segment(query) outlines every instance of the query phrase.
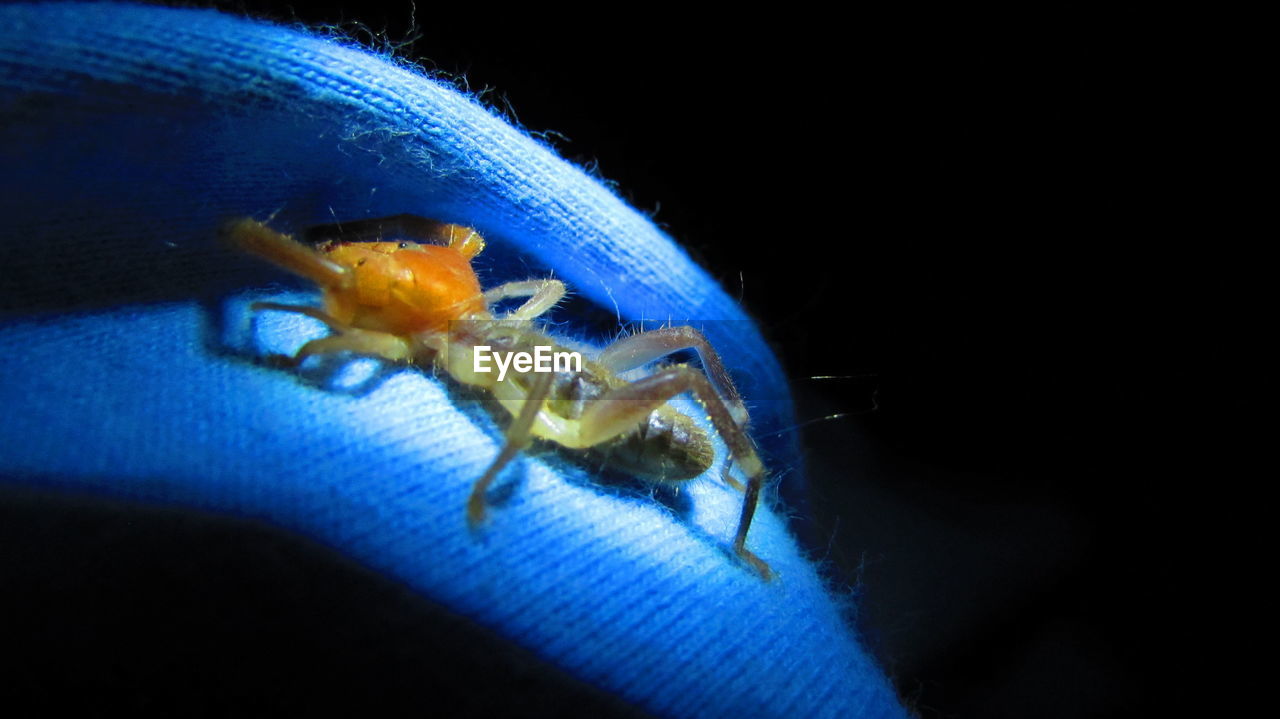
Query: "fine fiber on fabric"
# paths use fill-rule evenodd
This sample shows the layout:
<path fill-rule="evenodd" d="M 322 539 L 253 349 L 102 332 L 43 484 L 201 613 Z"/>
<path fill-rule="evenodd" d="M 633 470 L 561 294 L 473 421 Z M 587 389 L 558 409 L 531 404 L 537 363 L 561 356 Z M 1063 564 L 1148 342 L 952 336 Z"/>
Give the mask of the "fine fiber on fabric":
<path fill-rule="evenodd" d="M 861 646 L 775 506 L 761 505 L 748 543 L 779 575 L 766 584 L 727 552 L 743 497 L 710 472 L 671 500 L 598 486 L 589 468 L 550 451 L 526 455 L 512 463 L 483 533 L 470 532 L 463 510 L 468 492 L 502 445 L 501 428 L 428 372 L 357 360 L 329 370 L 284 371 L 259 361 L 265 353 L 290 352 L 325 330 L 304 316 L 249 310 L 257 299 L 315 304 L 313 289 L 216 241 L 223 219 L 251 215 L 288 231 L 317 223 L 409 213 L 475 226 L 491 243 L 477 264 L 485 283 L 555 274 L 577 293 L 625 322 L 653 318 L 700 322 L 735 374 L 762 437 L 791 423 L 784 376 L 774 356 L 737 304 L 669 238 L 593 179 L 456 90 L 349 42 L 211 11 L 103 3 L 0 6 L 0 130 L 4 267 L 0 335 L 7 367 L 0 375 L 0 474 L 7 482 L 256 518 L 316 540 L 499 633 L 556 665 L 646 711 L 667 716 L 903 716 L 889 684 Z M 761 447 L 774 469 L 799 466 L 787 434 Z"/>

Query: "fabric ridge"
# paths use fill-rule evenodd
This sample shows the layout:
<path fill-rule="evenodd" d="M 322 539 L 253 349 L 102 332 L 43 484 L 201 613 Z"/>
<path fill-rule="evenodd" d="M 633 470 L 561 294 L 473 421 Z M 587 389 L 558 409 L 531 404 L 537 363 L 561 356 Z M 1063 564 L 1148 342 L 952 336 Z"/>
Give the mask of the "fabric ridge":
<path fill-rule="evenodd" d="M 771 467 L 797 468 L 786 382 L 780 363 L 738 304 L 670 238 L 598 182 L 456 90 L 367 50 L 321 35 L 210 11 L 106 3 L 0 5 L 0 156 L 4 171 L 4 249 L 13 262 L 1 286 L 0 338 L 9 361 L 0 388 L 10 421 L 0 424 L 0 473 L 21 482 L 258 518 L 313 538 L 536 651 L 541 657 L 649 712 L 666 716 L 905 716 L 887 680 L 844 621 L 817 570 L 788 533 L 784 515 L 762 504 L 748 542 L 780 575 L 767 584 L 735 562 L 727 551 L 743 496 L 710 475 L 695 481 L 674 501 L 598 486 L 584 467 L 550 451 L 524 455 L 502 476 L 509 487 L 479 537 L 468 530 L 463 510 L 468 490 L 502 446 L 498 424 L 426 371 L 353 363 L 335 375 L 267 369 L 256 359 L 269 352 L 290 352 L 325 330 L 310 318 L 249 310 L 257 299 L 315 304 L 311 288 L 217 243 L 216 230 L 226 217 L 251 215 L 287 229 L 344 219 L 410 213 L 473 225 L 491 242 L 478 266 L 486 283 L 528 277 L 531 263 L 622 320 L 700 321 L 739 381 Z"/>

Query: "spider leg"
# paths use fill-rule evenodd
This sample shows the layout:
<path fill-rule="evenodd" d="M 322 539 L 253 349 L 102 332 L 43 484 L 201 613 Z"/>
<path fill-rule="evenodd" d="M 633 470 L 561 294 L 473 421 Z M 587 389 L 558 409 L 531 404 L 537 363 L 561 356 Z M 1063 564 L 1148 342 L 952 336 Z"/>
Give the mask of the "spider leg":
<path fill-rule="evenodd" d="M 408 362 L 412 360 L 413 354 L 410 344 L 404 338 L 386 333 L 363 330 L 354 328 L 342 333 L 309 341 L 303 345 L 293 357 L 293 364 L 299 364 L 309 356 L 347 352 L 360 355 L 377 357 L 394 362 Z"/>
<path fill-rule="evenodd" d="M 746 548 L 746 539 L 765 479 L 765 468 L 743 426 L 734 419 L 730 402 L 720 395 L 705 374 L 688 365 L 678 365 L 611 390 L 600 398 L 590 403 L 579 423 L 579 440 L 583 446 L 593 446 L 625 433 L 643 422 L 650 412 L 679 394 L 690 392 L 705 409 L 711 422 L 728 447 L 732 460 L 736 461 L 748 478 L 740 517 L 732 549 L 767 581 L 773 578 L 773 572 L 766 563 Z"/>
<path fill-rule="evenodd" d="M 715 388 L 726 401 L 734 421 L 745 429 L 749 422 L 749 416 L 733 382 L 717 352 L 701 332 L 689 326 L 676 326 L 643 332 L 619 339 L 605 348 L 597 359 L 599 363 L 618 373 L 637 368 L 662 357 L 684 349 L 692 349 L 696 351 L 706 374 Z"/>
<path fill-rule="evenodd" d="M 565 296 L 565 286 L 561 281 L 553 279 L 544 279 L 506 283 L 486 291 L 484 297 L 487 305 L 491 306 L 505 299 L 517 297 L 530 297 L 523 305 L 501 319 L 529 321 L 537 318 L 551 309 Z"/>
<path fill-rule="evenodd" d="M 597 361 L 614 371 L 619 373 L 642 366 L 659 358 L 684 349 L 696 350 L 707 376 L 728 405 L 733 420 L 745 431 L 749 423 L 749 415 L 730 376 L 717 352 L 701 332 L 689 326 L 675 326 L 643 332 L 619 339 L 604 349 Z M 733 457 L 729 456 L 721 469 L 721 480 L 738 491 L 744 491 L 744 485 L 730 474 Z"/>
<path fill-rule="evenodd" d="M 306 315 L 325 323 L 335 334 L 306 342 L 292 357 L 274 356 L 274 361 L 287 366 L 297 366 L 309 356 L 345 352 L 378 357 L 392 361 L 410 361 L 413 356 L 412 347 L 407 340 L 399 336 L 386 333 L 355 328 L 343 323 L 314 307 L 266 302 L 257 302 L 250 306 L 254 310 L 271 310 L 289 312 Z"/>
<path fill-rule="evenodd" d="M 503 467 L 528 446 L 532 438 L 532 428 L 549 394 L 555 373 L 534 373 L 534 383 L 529 389 L 522 408 L 507 430 L 505 444 L 495 460 L 473 486 L 467 505 L 467 521 L 474 530 L 484 521 L 486 511 L 485 494 L 489 486 Z"/>
<path fill-rule="evenodd" d="M 312 248 L 249 218 L 245 218 L 225 224 L 222 231 L 223 240 L 241 250 L 258 256 L 288 271 L 310 280 L 323 287 L 342 287 L 350 281 L 351 274 L 348 269 L 329 260 L 316 253 Z"/>

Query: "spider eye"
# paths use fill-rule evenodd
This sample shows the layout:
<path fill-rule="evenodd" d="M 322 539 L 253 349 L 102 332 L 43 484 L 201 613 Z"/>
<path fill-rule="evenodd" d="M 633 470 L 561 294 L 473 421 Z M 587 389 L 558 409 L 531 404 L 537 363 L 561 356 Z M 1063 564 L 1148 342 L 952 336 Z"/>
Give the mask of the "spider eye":
<path fill-rule="evenodd" d="M 403 242 L 403 241 L 399 243 L 398 248 L 401 249 L 406 249 L 410 246 L 408 242 Z"/>

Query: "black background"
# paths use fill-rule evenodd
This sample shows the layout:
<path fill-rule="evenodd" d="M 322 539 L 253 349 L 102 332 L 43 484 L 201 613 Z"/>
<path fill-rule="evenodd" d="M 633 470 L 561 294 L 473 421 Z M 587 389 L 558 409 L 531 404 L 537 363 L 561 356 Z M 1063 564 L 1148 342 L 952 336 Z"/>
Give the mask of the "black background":
<path fill-rule="evenodd" d="M 923 716 L 1092 716 L 1185 707 L 1190 700 L 1236 693 L 1223 669 L 1225 586 L 1216 579 L 1238 556 L 1223 536 L 1261 474 L 1251 461 L 1264 439 L 1264 396 L 1274 392 L 1265 307 L 1264 235 L 1245 221 L 1262 190 L 1247 181 L 1251 111 L 1216 49 L 1194 31 L 1173 36 L 1151 30 L 1051 32 L 1039 22 L 960 29 L 944 19 L 746 16 L 694 23 L 684 16 L 612 9 L 593 26 L 553 15 L 466 14 L 399 3 L 353 7 L 248 2 L 222 6 L 278 19 L 331 24 L 478 91 L 485 102 L 549 141 L 568 159 L 591 168 L 671 233 L 757 317 L 794 382 L 806 454 L 813 549 L 839 592 L 856 586 L 858 626 L 909 706 Z"/>

